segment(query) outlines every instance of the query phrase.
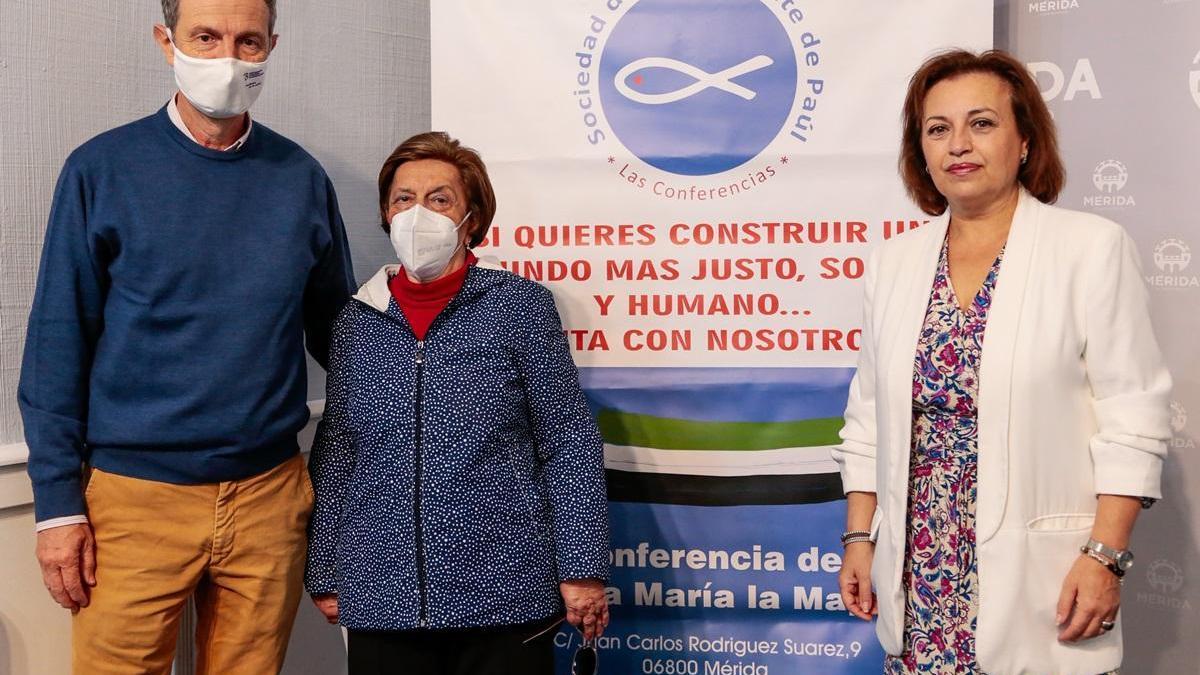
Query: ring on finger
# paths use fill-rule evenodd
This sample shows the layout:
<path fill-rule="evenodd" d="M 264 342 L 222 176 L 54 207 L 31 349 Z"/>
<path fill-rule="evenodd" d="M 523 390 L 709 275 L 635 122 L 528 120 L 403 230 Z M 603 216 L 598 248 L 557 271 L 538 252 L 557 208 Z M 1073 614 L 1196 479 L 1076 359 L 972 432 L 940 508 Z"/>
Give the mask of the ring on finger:
<path fill-rule="evenodd" d="M 1105 632 L 1112 631 L 1115 627 L 1115 621 L 1104 620 L 1100 622 L 1101 629 Z"/>

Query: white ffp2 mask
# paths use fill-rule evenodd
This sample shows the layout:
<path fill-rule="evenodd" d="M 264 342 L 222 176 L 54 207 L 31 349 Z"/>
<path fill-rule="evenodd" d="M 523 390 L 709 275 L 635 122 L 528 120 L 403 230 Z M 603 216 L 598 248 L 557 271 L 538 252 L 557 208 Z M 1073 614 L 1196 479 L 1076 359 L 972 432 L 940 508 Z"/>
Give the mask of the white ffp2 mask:
<path fill-rule="evenodd" d="M 173 35 L 167 30 L 174 52 L 174 73 L 177 86 L 192 105 L 203 114 L 212 118 L 231 118 L 245 113 L 253 104 L 261 92 L 266 73 L 267 61 L 253 63 L 230 57 L 218 58 L 200 58 L 189 56 L 181 52 L 174 42 Z"/>
<path fill-rule="evenodd" d="M 418 281 L 424 283 L 437 277 L 445 270 L 461 245 L 458 228 L 469 218 L 470 212 L 457 225 L 451 218 L 417 205 L 398 213 L 391 219 L 389 237 L 401 264 L 408 274 Z"/>

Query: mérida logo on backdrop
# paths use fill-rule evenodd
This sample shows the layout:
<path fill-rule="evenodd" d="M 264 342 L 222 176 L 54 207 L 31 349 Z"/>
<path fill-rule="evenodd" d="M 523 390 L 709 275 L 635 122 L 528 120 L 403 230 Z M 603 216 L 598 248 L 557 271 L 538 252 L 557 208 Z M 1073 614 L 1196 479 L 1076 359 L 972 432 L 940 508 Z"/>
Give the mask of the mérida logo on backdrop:
<path fill-rule="evenodd" d="M 1184 433 L 1187 425 L 1187 412 L 1181 402 L 1177 401 L 1172 401 L 1170 405 L 1171 416 L 1170 421 L 1173 433 L 1170 443 L 1170 447 L 1174 449 L 1195 449 L 1195 440 Z"/>
<path fill-rule="evenodd" d="M 1123 163 L 1115 159 L 1107 159 L 1097 164 L 1092 173 L 1092 181 L 1097 193 L 1083 196 L 1083 206 L 1094 209 L 1116 209 L 1136 206 L 1136 201 L 1133 195 L 1123 192 L 1129 179 L 1129 171 Z"/>
<path fill-rule="evenodd" d="M 608 175 L 632 188 L 669 201 L 703 201 L 729 199 L 751 191 L 787 171 L 790 152 L 801 150 L 815 132 L 826 84 L 821 65 L 822 37 L 796 1 L 736 0 L 698 0 L 683 7 L 673 0 L 607 0 L 601 13 L 592 15 L 575 57 L 579 69 L 573 86 L 588 143 L 601 151 L 596 160 L 605 162 Z"/>
<path fill-rule="evenodd" d="M 1159 609 L 1180 610 L 1192 611 L 1192 606 L 1186 595 L 1181 592 L 1186 582 L 1182 567 L 1173 561 L 1163 558 L 1159 558 L 1148 565 L 1146 569 L 1146 579 L 1151 591 L 1138 591 L 1135 596 L 1139 602 Z"/>
<path fill-rule="evenodd" d="M 1026 0 L 1026 9 L 1028 14 L 1042 15 L 1055 14 L 1064 14 L 1072 10 L 1079 9 L 1080 5 L 1079 0 Z"/>
<path fill-rule="evenodd" d="M 1192 257 L 1190 246 L 1182 240 L 1177 238 L 1169 238 L 1160 241 L 1154 248 L 1152 254 L 1152 260 L 1159 273 L 1146 275 L 1146 283 L 1151 286 L 1162 289 L 1183 289 L 1200 288 L 1200 280 L 1197 276 L 1184 274 L 1189 269 Z"/>

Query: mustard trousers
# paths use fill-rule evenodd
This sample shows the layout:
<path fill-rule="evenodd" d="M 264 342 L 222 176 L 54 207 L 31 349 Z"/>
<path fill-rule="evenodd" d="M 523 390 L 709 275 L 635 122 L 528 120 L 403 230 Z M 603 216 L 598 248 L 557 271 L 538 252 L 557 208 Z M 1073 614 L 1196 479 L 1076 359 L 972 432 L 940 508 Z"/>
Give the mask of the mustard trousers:
<path fill-rule="evenodd" d="M 312 488 L 303 458 L 299 455 L 268 471 L 242 480 L 200 485 L 175 485 L 93 470 L 85 492 L 89 518 L 96 538 L 96 586 L 91 589 L 90 604 L 73 617 L 73 665 L 76 674 L 168 674 L 171 670 L 180 618 L 187 599 L 194 594 L 197 608 L 197 673 L 201 675 L 279 673 L 302 591 L 307 522 L 314 502 Z"/>

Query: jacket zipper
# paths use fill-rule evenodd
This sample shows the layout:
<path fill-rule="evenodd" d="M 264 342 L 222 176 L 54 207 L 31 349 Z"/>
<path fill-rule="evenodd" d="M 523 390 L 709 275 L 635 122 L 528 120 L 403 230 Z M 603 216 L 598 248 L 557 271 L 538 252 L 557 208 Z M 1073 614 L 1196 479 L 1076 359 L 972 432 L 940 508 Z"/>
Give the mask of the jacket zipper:
<path fill-rule="evenodd" d="M 416 543 L 415 547 L 419 601 L 419 627 L 428 628 L 428 606 L 425 558 L 421 512 L 422 490 L 422 407 L 423 385 L 424 340 L 418 340 L 414 359 L 416 367 L 416 384 L 415 413 L 416 421 L 414 437 L 415 445 L 414 469 L 415 473 L 414 496 L 414 532 Z"/>
<path fill-rule="evenodd" d="M 414 407 L 415 421 L 414 439 L 415 443 L 414 469 L 415 473 L 414 500 L 414 534 L 416 542 L 416 559 L 419 605 L 419 617 L 418 624 L 420 628 L 428 628 L 430 624 L 428 616 L 428 597 L 426 561 L 421 513 L 422 496 L 421 489 L 422 483 L 423 377 L 425 359 L 425 345 L 434 327 L 442 322 L 443 318 L 459 298 L 457 294 L 428 326 L 425 338 L 417 340 L 414 358 L 416 369 L 416 395 Z"/>
<path fill-rule="evenodd" d="M 418 627 L 428 628 L 428 606 L 425 552 L 424 547 L 421 514 L 421 494 L 422 454 L 421 450 L 422 420 L 423 375 L 425 356 L 425 340 L 417 340 L 414 357 L 416 382 L 414 412 L 415 412 L 414 493 L 413 505 L 415 549 L 419 605 L 418 614 Z M 410 330 L 408 324 L 400 322 L 386 312 L 355 298 L 369 311 L 379 314 L 387 320 Z"/>
<path fill-rule="evenodd" d="M 425 359 L 425 340 L 417 340 L 414 357 L 415 369 L 415 394 L 414 413 L 415 419 L 414 442 L 414 495 L 413 504 L 415 551 L 419 605 L 418 614 L 418 627 L 423 628 L 429 627 L 427 576 L 421 512 L 422 490 L 422 433 L 423 375 Z M 388 320 L 411 329 L 409 325 L 398 322 L 385 311 L 381 311 L 366 303 L 361 303 L 368 309 L 381 315 Z M 433 320 L 436 324 L 446 309 Z"/>
<path fill-rule="evenodd" d="M 415 415 L 414 496 L 414 524 L 415 550 L 419 604 L 418 624 L 420 628 L 429 628 L 427 577 L 421 510 L 422 458 L 422 418 L 423 374 L 425 358 L 425 339 L 417 339 L 414 359 L 416 370 L 416 382 L 414 411 Z M 426 332 L 427 339 L 434 326 L 442 322 L 443 318 L 460 299 L 461 290 L 433 320 Z M 368 309 L 381 315 L 388 320 L 411 329 L 410 325 L 396 321 L 387 311 L 382 311 L 366 302 L 359 300 Z"/>

